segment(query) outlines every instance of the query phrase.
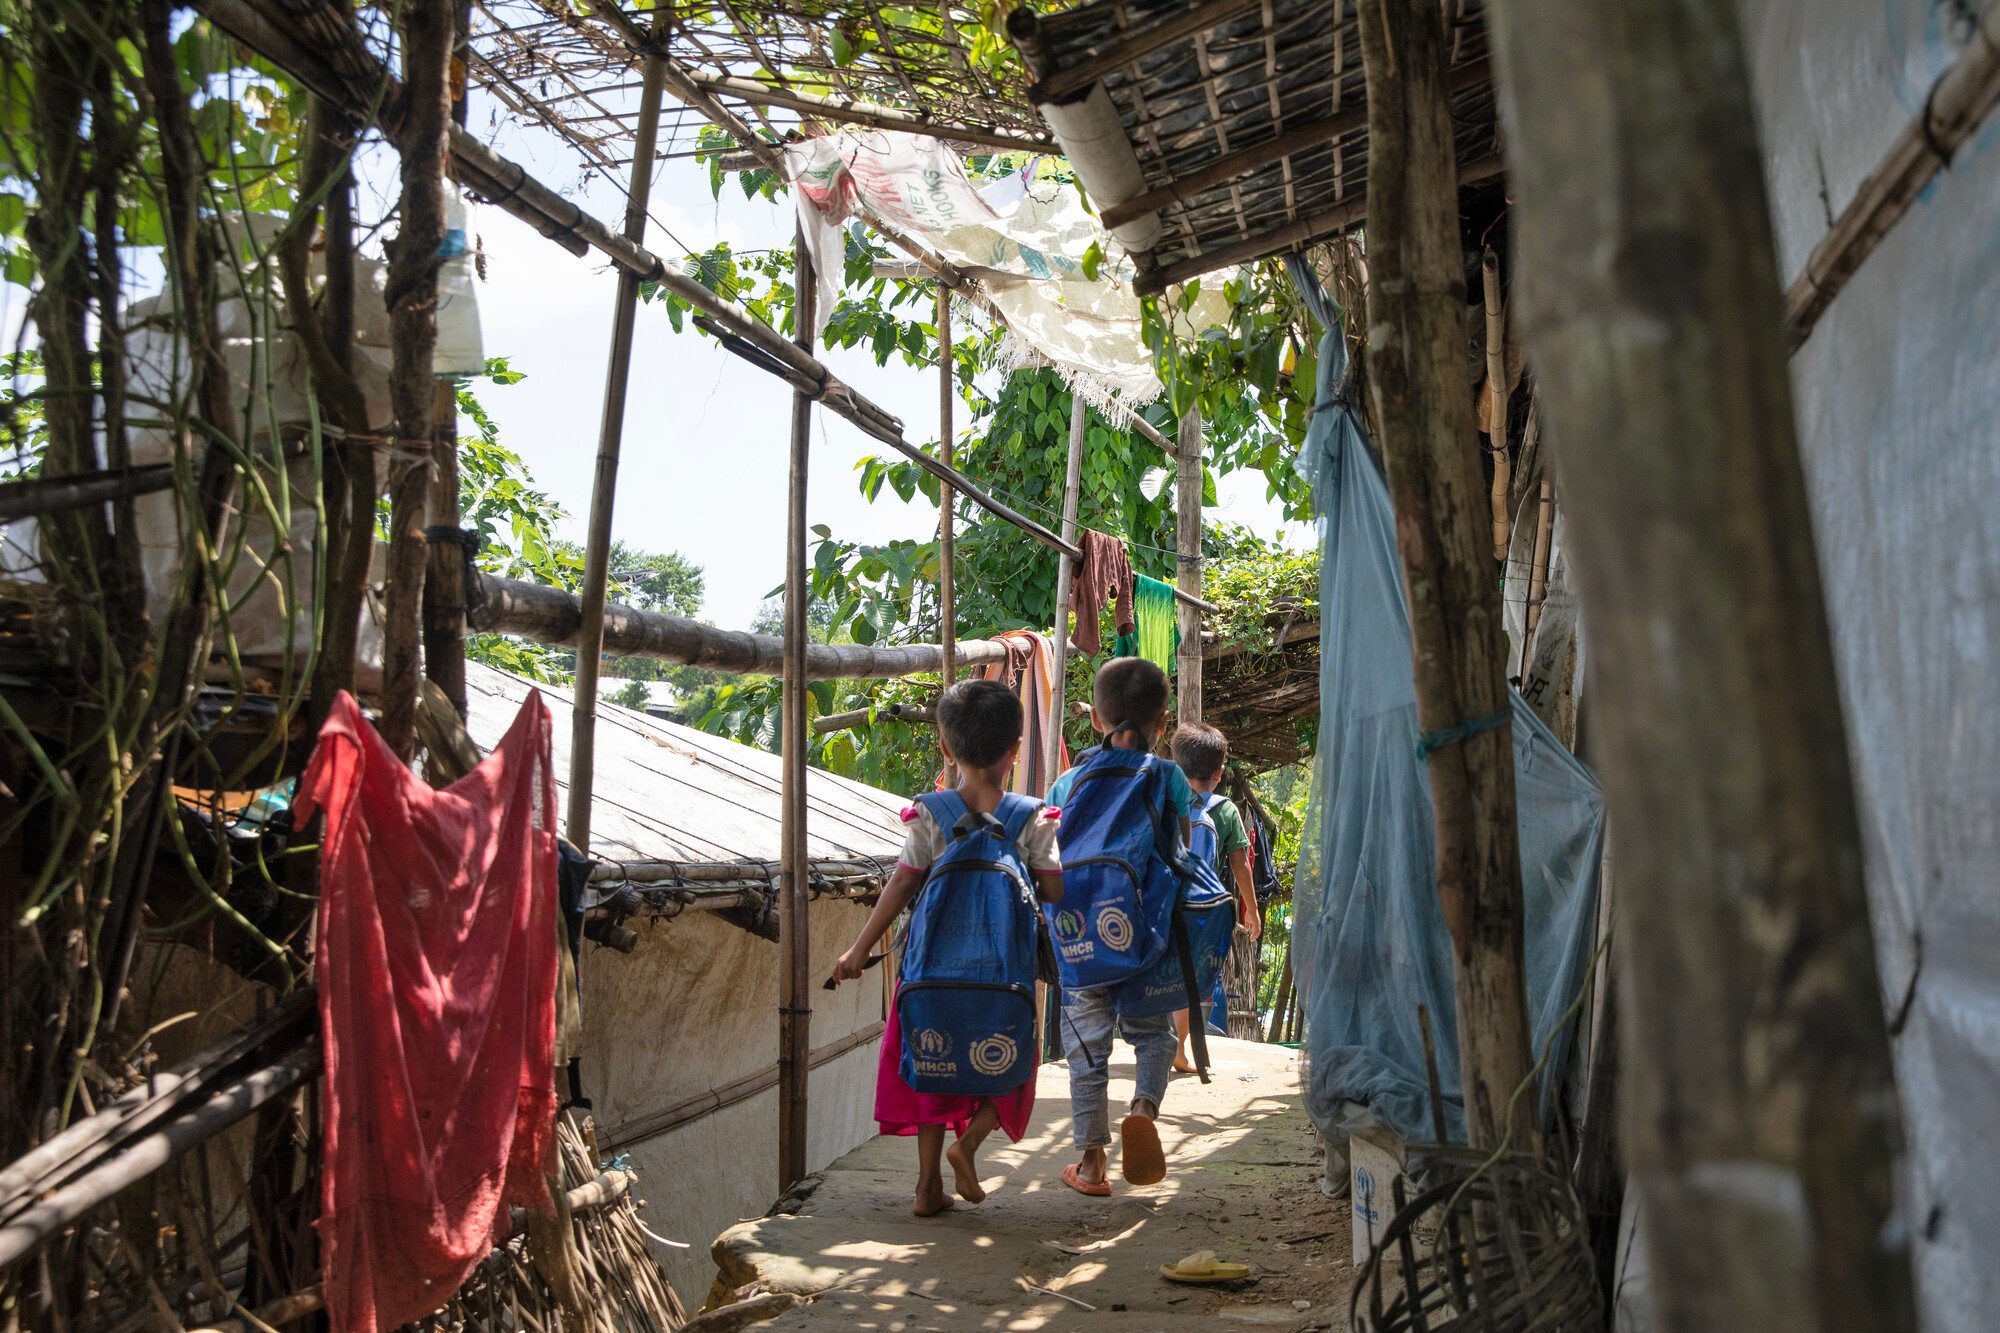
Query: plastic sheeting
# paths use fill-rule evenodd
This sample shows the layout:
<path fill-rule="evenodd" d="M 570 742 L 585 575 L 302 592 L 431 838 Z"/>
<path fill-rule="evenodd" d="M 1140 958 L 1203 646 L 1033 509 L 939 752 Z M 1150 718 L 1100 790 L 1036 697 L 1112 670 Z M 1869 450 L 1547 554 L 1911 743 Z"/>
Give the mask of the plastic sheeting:
<path fill-rule="evenodd" d="M 1307 1106 L 1323 1133 L 1334 1135 L 1346 1117 L 1342 1103 L 1359 1103 L 1408 1139 L 1433 1139 L 1418 1007 L 1431 1011 L 1450 1132 L 1462 1141 L 1451 944 L 1435 889 L 1432 806 L 1424 762 L 1420 759 L 1410 637 L 1389 494 L 1345 391 L 1346 352 L 1335 309 L 1308 270 L 1293 261 L 1294 277 L 1327 330 L 1319 357 L 1318 402 L 1302 456 L 1321 524 L 1321 716 L 1314 784 L 1298 876 L 1294 955 L 1307 1014 Z M 1555 737 L 1518 694 L 1510 694 L 1523 867 L 1530 1021 L 1536 1053 L 1549 1055 L 1542 1083 L 1545 1107 L 1562 1076 L 1574 1027 L 1561 1021 L 1583 985 L 1591 953 L 1603 831 L 1603 798 L 1593 776 Z"/>
<path fill-rule="evenodd" d="M 315 419 L 310 374 L 304 346 L 291 327 L 276 279 L 260 269 L 246 282 L 233 261 L 216 266 L 221 295 L 215 314 L 230 398 L 248 429 L 243 445 L 259 463 L 259 489 L 237 502 L 242 556 L 229 565 L 229 631 L 235 655 L 255 666 L 305 661 L 312 645 L 317 585 L 317 480 L 313 458 L 301 453 L 286 464 L 282 482 L 273 463 L 274 441 L 305 429 Z M 467 211 L 454 192 L 447 199 L 447 249 L 439 266 L 435 375 L 475 376 L 485 369 L 471 256 L 466 250 Z M 187 340 L 176 324 L 174 300 L 165 292 L 133 301 L 125 312 L 128 390 L 134 404 L 172 401 L 182 394 L 191 374 Z M 388 383 L 393 362 L 385 260 L 364 257 L 355 264 L 353 371 L 373 423 L 386 432 L 393 416 Z M 182 499 L 171 489 L 142 496 L 133 502 L 148 611 L 156 626 L 165 620 L 180 592 L 180 568 L 186 540 Z M 39 531 L 34 519 L 0 525 L 0 582 L 31 586 L 44 582 Z M 356 680 L 365 691 L 373 688 L 381 665 L 380 610 L 373 587 L 381 578 L 382 551 L 378 548 L 361 619 Z M 174 459 L 177 436 L 136 409 L 127 440 L 132 464 L 146 465 Z M 235 238 L 245 252 L 268 250 L 280 228 L 279 220 L 253 214 Z M 320 256 L 314 254 L 310 277 L 319 280 Z"/>
<path fill-rule="evenodd" d="M 2000 1306 L 2000 1268 L 1991 1258 L 2000 1223 L 2000 1160 L 1993 1129 L 2000 1093 L 2000 715 L 2000 273 L 2000 115 L 1992 115 L 1854 276 L 1791 363 L 1800 436 L 1853 762 L 1864 859 L 1909 1150 L 1904 1171 L 1924 1327 L 1934 1330 L 1987 1329 Z M 1746 0 L 1742 7 L 1784 275 L 1789 279 L 1875 167 L 1895 135 L 1921 112 L 1936 78 L 1960 56 L 1967 34 L 1961 6 L 1937 0 L 1828 0 L 1812 5 Z"/>

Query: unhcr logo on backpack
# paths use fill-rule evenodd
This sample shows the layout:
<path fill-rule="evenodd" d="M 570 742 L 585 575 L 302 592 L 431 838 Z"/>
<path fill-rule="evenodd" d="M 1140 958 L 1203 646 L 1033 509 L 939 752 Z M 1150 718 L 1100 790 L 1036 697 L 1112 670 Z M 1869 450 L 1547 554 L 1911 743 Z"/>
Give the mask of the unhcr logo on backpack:
<path fill-rule="evenodd" d="M 911 1043 L 911 1051 L 917 1072 L 928 1075 L 945 1076 L 955 1075 L 958 1070 L 958 1062 L 947 1058 L 952 1044 L 949 1035 L 932 1028 L 923 1028 L 916 1033 Z"/>
<path fill-rule="evenodd" d="M 1073 910 L 1062 910 L 1054 916 L 1054 933 L 1062 960 L 1071 963 L 1086 961 L 1094 956 L 1094 941 L 1085 937 L 1085 921 L 1081 914 Z"/>

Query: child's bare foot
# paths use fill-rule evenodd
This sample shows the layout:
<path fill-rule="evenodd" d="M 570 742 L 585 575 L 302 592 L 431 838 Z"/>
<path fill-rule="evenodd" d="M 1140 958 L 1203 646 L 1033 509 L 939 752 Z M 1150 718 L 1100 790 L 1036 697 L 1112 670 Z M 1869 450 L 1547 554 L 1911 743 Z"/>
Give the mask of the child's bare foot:
<path fill-rule="evenodd" d="M 949 1147 L 944 1155 L 953 1172 L 956 1191 L 959 1197 L 974 1204 L 986 1198 L 986 1191 L 981 1186 L 973 1155 L 962 1138 Z"/>
<path fill-rule="evenodd" d="M 1174 1073 L 1185 1074 L 1194 1074 L 1198 1072 L 1195 1066 L 1183 1058 L 1177 1056 L 1173 1062 L 1171 1068 Z"/>
<path fill-rule="evenodd" d="M 920 1180 L 911 1211 L 917 1218 L 927 1218 L 935 1216 L 952 1208 L 953 1201 L 943 1188 L 941 1179 Z"/>

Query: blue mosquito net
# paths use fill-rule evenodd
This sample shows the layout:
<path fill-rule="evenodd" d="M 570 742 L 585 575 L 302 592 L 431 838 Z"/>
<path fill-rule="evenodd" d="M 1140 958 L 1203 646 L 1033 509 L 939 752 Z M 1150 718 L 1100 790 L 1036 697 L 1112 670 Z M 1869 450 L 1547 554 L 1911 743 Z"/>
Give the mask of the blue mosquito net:
<path fill-rule="evenodd" d="M 1295 890 L 1294 960 L 1307 1018 L 1307 1106 L 1323 1133 L 1334 1134 L 1343 1120 L 1342 1103 L 1359 1103 L 1410 1141 L 1433 1139 L 1418 1007 L 1430 1009 L 1450 1134 L 1464 1141 L 1451 944 L 1435 889 L 1432 809 L 1426 767 L 1419 755 L 1411 644 L 1390 496 L 1351 400 L 1339 311 L 1308 266 L 1292 258 L 1292 276 L 1326 332 L 1320 347 L 1316 406 L 1300 463 L 1314 494 L 1321 535 L 1321 710 L 1315 771 Z M 1565 1020 L 1591 962 L 1603 827 L 1602 795 L 1594 778 L 1516 693 L 1511 699 L 1525 910 L 1525 958 L 1534 1056 L 1547 1055 L 1540 1088 L 1545 1116 L 1564 1071 L 1574 1024 Z"/>

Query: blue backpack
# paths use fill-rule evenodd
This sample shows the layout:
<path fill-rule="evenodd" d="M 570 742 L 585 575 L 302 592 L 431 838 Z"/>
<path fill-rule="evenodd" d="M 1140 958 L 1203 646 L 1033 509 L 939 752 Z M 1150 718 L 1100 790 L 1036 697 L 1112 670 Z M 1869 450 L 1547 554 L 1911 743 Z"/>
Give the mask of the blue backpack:
<path fill-rule="evenodd" d="M 1212 793 L 1198 796 L 1190 818 L 1191 836 L 1187 849 L 1180 848 L 1176 829 L 1169 836 L 1171 858 L 1182 880 L 1178 923 L 1173 926 L 1174 945 L 1151 970 L 1122 984 L 1116 995 L 1118 1013 L 1141 1017 L 1187 1008 L 1199 1014 L 1203 1000 L 1214 990 L 1233 940 L 1236 917 L 1235 897 L 1224 884 L 1217 867 L 1218 832 L 1211 811 L 1219 798 Z M 1187 946 L 1185 955 L 1179 946 L 1183 936 Z M 1192 991 L 1187 973 L 1193 969 Z"/>
<path fill-rule="evenodd" d="M 1170 950 L 1174 907 L 1180 895 L 1180 875 L 1167 857 L 1164 814 L 1169 771 L 1166 762 L 1145 751 L 1104 747 L 1085 752 L 1076 770 L 1062 811 L 1063 899 L 1043 906 L 1053 937 L 1061 985 L 1068 992 L 1114 987 L 1155 967 Z"/>
<path fill-rule="evenodd" d="M 896 1005 L 902 1040 L 900 1071 L 905 1083 L 920 1093 L 995 1096 L 1014 1090 L 1029 1079 L 1037 1058 L 1035 989 L 1037 953 L 1037 921 L 1031 875 L 1015 841 L 1042 807 L 1029 797 L 1008 793 L 994 815 L 971 814 L 959 794 L 945 790 L 916 798 L 950 838 L 914 900 L 904 942 Z"/>

